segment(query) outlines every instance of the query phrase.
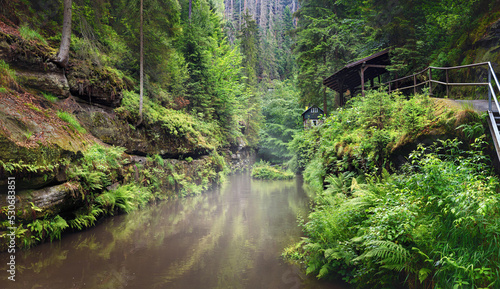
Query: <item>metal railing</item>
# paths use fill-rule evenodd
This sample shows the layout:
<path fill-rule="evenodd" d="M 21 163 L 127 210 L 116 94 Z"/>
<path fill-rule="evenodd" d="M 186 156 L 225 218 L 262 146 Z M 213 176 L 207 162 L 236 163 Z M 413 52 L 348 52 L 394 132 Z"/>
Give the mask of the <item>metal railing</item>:
<path fill-rule="evenodd" d="M 429 92 L 432 96 L 432 85 L 433 83 L 447 86 L 446 87 L 447 96 L 449 97 L 449 86 L 488 86 L 488 110 L 493 136 L 498 157 L 500 158 L 500 133 L 493 114 L 493 104 L 495 105 L 496 111 L 500 112 L 500 106 L 494 89 L 492 85 L 492 76 L 497 89 L 500 93 L 500 86 L 496 75 L 490 62 L 482 62 L 484 63 L 479 63 L 461 66 L 449 67 L 434 67 L 430 66 L 423 70 L 414 74 L 387 82 L 385 85 L 388 85 L 389 92 L 396 90 L 403 90 L 413 88 L 415 95 L 417 91 L 417 87 L 428 84 L 429 88 Z M 454 70 L 474 67 L 478 67 L 481 66 L 487 66 L 488 74 L 488 82 L 470 83 L 453 83 L 449 81 L 449 71 Z M 445 82 L 433 79 L 432 78 L 432 71 L 434 70 L 445 71 Z M 402 87 L 398 87 L 398 83 L 411 81 L 413 78 L 413 85 Z M 421 75 L 428 76 L 428 79 L 417 84 L 417 76 Z M 395 84 L 395 88 L 393 89 L 393 84 Z"/>

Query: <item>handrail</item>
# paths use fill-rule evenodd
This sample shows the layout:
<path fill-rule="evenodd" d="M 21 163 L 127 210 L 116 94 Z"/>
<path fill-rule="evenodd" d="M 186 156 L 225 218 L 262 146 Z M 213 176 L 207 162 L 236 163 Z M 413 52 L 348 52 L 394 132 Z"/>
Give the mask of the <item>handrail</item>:
<path fill-rule="evenodd" d="M 413 88 L 415 93 L 418 86 L 429 84 L 430 92 L 432 95 L 432 87 L 431 83 L 446 85 L 447 95 L 449 95 L 449 86 L 488 86 L 488 105 L 489 123 L 491 124 L 491 128 L 496 151 L 500 160 L 500 132 L 493 114 L 493 103 L 495 106 L 497 111 L 500 112 L 500 106 L 495 91 L 491 82 L 491 76 L 493 76 L 494 82 L 498 91 L 500 92 L 500 85 L 497 77 L 493 69 L 491 62 L 481 62 L 483 63 L 478 63 L 460 66 L 448 67 L 436 67 L 430 66 L 423 70 L 414 74 L 384 83 L 389 87 L 389 93 L 391 93 L 391 84 L 396 83 L 396 90 L 401 90 Z M 460 69 L 474 67 L 488 65 L 488 83 L 453 83 L 449 82 L 448 71 L 456 69 Z M 446 71 L 446 82 L 435 80 L 432 79 L 432 69 Z M 401 88 L 397 88 L 397 82 L 409 79 L 412 78 L 414 83 L 415 84 Z M 417 76 L 424 74 L 424 73 L 428 73 L 428 80 L 426 80 L 417 84 Z"/>
<path fill-rule="evenodd" d="M 497 110 L 500 111 L 500 106 L 493 88 L 491 84 L 491 75 L 493 76 L 496 87 L 500 93 L 500 85 L 497 77 L 490 62 L 483 62 L 466 65 L 461 66 L 445 67 L 438 67 L 430 66 L 426 68 L 421 71 L 408 76 L 403 77 L 389 81 L 383 84 L 389 86 L 389 92 L 396 90 L 403 90 L 413 88 L 415 92 L 416 88 L 422 85 L 429 84 L 432 94 L 432 88 L 431 83 L 446 85 L 448 95 L 448 86 L 488 86 L 489 111 L 492 111 L 493 99 Z M 488 82 L 476 83 L 457 83 L 449 82 L 448 77 L 448 71 L 452 70 L 468 68 L 472 67 L 485 66 L 486 64 L 488 67 Z M 432 69 L 437 70 L 442 70 L 446 71 L 446 82 L 436 80 L 432 78 Z M 391 84 L 400 82 L 409 79 L 413 77 L 414 84 L 409 86 L 392 88 Z M 425 73 L 428 73 L 428 80 L 417 83 L 417 77 Z"/>

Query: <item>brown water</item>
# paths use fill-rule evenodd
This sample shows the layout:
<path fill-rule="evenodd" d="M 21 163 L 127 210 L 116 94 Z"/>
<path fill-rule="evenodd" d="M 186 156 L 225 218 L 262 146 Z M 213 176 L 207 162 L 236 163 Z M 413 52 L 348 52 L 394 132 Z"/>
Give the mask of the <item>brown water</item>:
<path fill-rule="evenodd" d="M 16 256 L 17 263 L 16 282 L 8 281 L 6 271 L 2 270 L 0 278 L 0 288 L 48 288 L 52 289 L 87 288 L 227 288 L 271 288 L 275 289 L 322 288 L 348 288 L 343 285 L 317 281 L 304 275 L 299 269 L 281 260 L 280 255 L 283 248 L 300 239 L 301 231 L 296 222 L 298 215 L 307 216 L 309 199 L 300 180 L 267 182 L 253 180 L 246 174 L 230 176 L 228 183 L 219 189 L 194 197 L 162 203 L 127 215 L 122 215 L 107 219 L 97 226 L 86 231 L 64 236 L 62 241 L 43 244 L 25 252 L 18 252 Z M 8 254 L 0 254 L 1 260 L 7 260 Z"/>

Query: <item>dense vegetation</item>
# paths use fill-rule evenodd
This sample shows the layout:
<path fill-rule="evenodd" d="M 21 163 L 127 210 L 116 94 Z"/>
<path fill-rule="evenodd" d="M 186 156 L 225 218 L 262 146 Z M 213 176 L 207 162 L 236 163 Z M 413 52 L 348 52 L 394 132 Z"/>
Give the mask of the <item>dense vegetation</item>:
<path fill-rule="evenodd" d="M 130 164 L 120 147 L 89 146 L 79 157 L 53 164 L 0 160 L 1 171 L 26 176 L 48 176 L 63 167 L 67 168 L 67 180 L 85 205 L 80 210 L 64 215 L 45 213 L 33 204 L 22 212 L 27 221 L 16 233 L 27 248 L 39 241 L 57 239 L 64 230 L 79 230 L 95 224 L 102 216 L 136 209 L 155 199 L 166 198 L 160 192 L 170 188 L 179 196 L 198 194 L 211 183 L 222 179 L 226 168 L 220 152 L 222 148 L 245 146 L 256 148 L 262 161 L 256 164 L 252 173 L 254 178 L 277 179 L 293 177 L 293 173 L 277 168 L 285 168 L 304 173 L 305 180 L 318 194 L 313 211 L 303 225 L 306 239 L 286 250 L 286 257 L 304 262 L 308 272 L 320 278 L 340 278 L 358 287 L 371 288 L 405 286 L 412 288 L 496 288 L 500 277 L 498 247 L 500 216 L 498 201 L 499 181 L 493 174 L 486 152 L 491 149 L 486 136 L 484 118 L 471 110 L 449 108 L 447 103 L 430 98 L 426 91 L 414 96 L 373 91 L 362 98 L 353 97 L 346 107 L 338 108 L 335 93 L 322 86 L 322 80 L 350 62 L 384 49 L 391 49 L 390 77 L 407 74 L 431 65 L 442 66 L 472 63 L 480 53 L 479 42 L 500 14 L 498 1 L 478 0 L 401 1 L 349 0 L 254 1 L 230 0 L 144 0 L 145 91 L 142 116 L 140 112 L 139 66 L 139 1 L 75 0 L 73 6 L 70 70 L 88 89 L 99 88 L 120 100 L 112 106 L 117 117 L 125 122 L 130 132 L 142 131 L 152 143 L 171 137 L 178 148 L 174 160 L 165 160 L 159 153 L 147 156 L 145 163 Z M 60 0 L 34 1 L 0 1 L 0 25 L 11 27 L 18 40 L 6 49 L 19 49 L 33 58 L 43 54 L 53 54 L 61 39 L 63 8 Z M 62 109 L 60 98 L 46 91 L 35 92 L 44 107 L 26 101 L 25 108 L 46 115 L 54 114 L 67 130 L 80 136 L 89 132 L 74 115 Z M 17 74 L 6 59 L 0 61 L 0 94 L 21 93 Z M 304 106 L 322 106 L 330 113 L 320 127 L 303 131 L 300 118 Z M 183 164 L 204 161 L 195 173 L 199 178 L 197 182 L 186 176 Z M 484 57 L 500 60 L 494 49 L 482 51 Z M 24 132 L 24 142 L 35 138 L 30 130 Z M 484 72 L 463 72 L 481 78 Z"/>
<path fill-rule="evenodd" d="M 375 91 L 362 98 L 353 99 L 346 108 L 334 112 L 320 128 L 297 134 L 291 145 L 299 157 L 297 163 L 305 166 L 304 178 L 318 193 L 313 211 L 303 225 L 306 238 L 285 252 L 287 258 L 305 261 L 307 272 L 322 278 L 338 277 L 360 288 L 386 287 L 390 288 L 404 284 L 412 288 L 460 288 L 464 287 L 483 288 L 495 288 L 500 272 L 498 265 L 498 223 L 500 219 L 498 208 L 499 180 L 493 173 L 489 158 L 485 153 L 489 145 L 485 141 L 485 120 L 469 109 L 448 109 L 423 94 L 407 99 L 398 94 L 391 95 Z M 408 157 L 407 162 L 399 153 L 401 148 L 422 140 L 422 132 L 438 131 L 445 138 L 428 146 L 419 145 Z M 396 152 L 403 161 L 391 157 Z"/>

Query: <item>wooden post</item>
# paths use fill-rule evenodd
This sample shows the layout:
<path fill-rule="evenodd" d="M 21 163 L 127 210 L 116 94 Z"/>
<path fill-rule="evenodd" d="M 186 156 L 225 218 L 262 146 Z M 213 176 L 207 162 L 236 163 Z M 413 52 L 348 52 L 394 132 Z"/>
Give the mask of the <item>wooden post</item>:
<path fill-rule="evenodd" d="M 344 81 L 344 77 L 342 77 L 338 82 L 340 90 L 339 95 L 339 105 L 341 108 L 344 104 L 344 96 L 343 89 Z"/>
<path fill-rule="evenodd" d="M 415 74 L 413 75 L 414 81 L 414 95 L 416 95 L 416 75 Z"/>
<path fill-rule="evenodd" d="M 327 105 L 326 90 L 326 85 L 324 88 L 323 106 L 323 107 L 325 118 L 327 115 Z"/>
<path fill-rule="evenodd" d="M 446 86 L 447 94 L 447 98 L 449 98 L 449 84 L 448 86 L 449 82 L 449 79 L 448 70 L 446 70 Z"/>
<path fill-rule="evenodd" d="M 365 96 L 365 92 L 364 77 L 365 65 L 367 63 L 363 63 L 362 67 L 361 68 L 361 75 L 360 73 L 361 81 L 361 86 L 362 94 L 363 98 Z"/>
<path fill-rule="evenodd" d="M 429 74 L 428 72 L 429 76 L 429 95 L 432 96 L 432 72 L 430 68 L 429 69 Z"/>

